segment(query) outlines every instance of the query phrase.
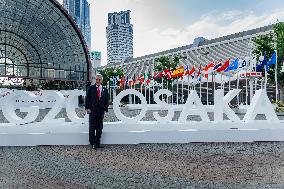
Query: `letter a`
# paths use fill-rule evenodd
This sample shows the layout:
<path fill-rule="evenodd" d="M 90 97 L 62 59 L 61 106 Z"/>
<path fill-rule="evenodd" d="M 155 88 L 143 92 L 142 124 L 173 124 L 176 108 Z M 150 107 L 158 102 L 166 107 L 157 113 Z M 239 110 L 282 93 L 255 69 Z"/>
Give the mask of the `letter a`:
<path fill-rule="evenodd" d="M 258 89 L 253 97 L 251 104 L 247 110 L 247 112 L 243 120 L 245 121 L 243 122 L 253 122 L 255 119 L 256 115 L 260 114 L 264 114 L 266 117 L 267 121 L 275 123 L 279 123 L 280 122 L 277 116 L 269 99 L 267 95 L 265 90 L 260 89 L 259 91 Z"/>
<path fill-rule="evenodd" d="M 204 122 L 209 122 L 210 120 L 205 109 L 204 108 L 200 99 L 198 96 L 197 92 L 194 90 L 192 91 L 191 91 L 186 102 L 183 107 L 183 109 L 180 116 L 179 121 L 181 123 L 186 123 L 187 116 L 190 115 L 199 115 Z"/>

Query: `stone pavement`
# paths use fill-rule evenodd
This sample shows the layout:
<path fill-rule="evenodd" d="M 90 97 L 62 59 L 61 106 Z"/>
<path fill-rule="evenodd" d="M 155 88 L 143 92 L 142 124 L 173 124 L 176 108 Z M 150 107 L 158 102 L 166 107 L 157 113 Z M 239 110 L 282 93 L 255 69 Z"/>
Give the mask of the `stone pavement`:
<path fill-rule="evenodd" d="M 94 150 L 87 146 L 48 146 L 26 147 L 1 147 L 0 156 L 0 188 L 95 188 L 211 188 L 284 188 L 284 142 L 259 142 L 257 143 L 200 143 L 178 144 L 149 144 L 127 145 L 105 145 L 105 149 Z"/>
<path fill-rule="evenodd" d="M 284 142 L 258 142 L 256 143 L 200 143 L 178 144 L 148 144 L 126 145 L 105 145 L 104 149 L 93 150 L 88 146 L 47 146 L 25 147 L 0 147 L 0 188 L 36 188 L 72 188 L 76 189 L 83 188 L 150 188 L 215 188 L 219 189 L 236 188 L 284 188 Z M 106 116 L 105 121 L 117 121 L 111 109 Z M 153 120 L 152 112 L 148 111 L 144 120 Z M 128 116 L 135 115 L 138 111 L 124 111 Z M 47 111 L 41 109 L 41 114 L 38 118 L 39 121 Z M 188 119 L 198 121 L 199 117 L 189 116 Z M 0 122 L 6 122 L 1 113 L 0 111 Z M 65 117 L 66 113 L 63 110 L 58 117 Z M 178 113 L 176 113 L 174 120 L 178 118 Z M 261 115 L 257 119 L 264 119 Z"/>

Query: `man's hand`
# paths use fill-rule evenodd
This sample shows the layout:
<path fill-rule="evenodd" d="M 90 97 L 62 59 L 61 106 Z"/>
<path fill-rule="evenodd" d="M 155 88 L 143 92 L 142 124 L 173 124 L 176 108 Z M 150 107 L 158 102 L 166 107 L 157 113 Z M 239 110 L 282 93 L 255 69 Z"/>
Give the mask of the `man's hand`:
<path fill-rule="evenodd" d="M 87 114 L 90 114 L 91 113 L 91 109 L 86 109 Z"/>

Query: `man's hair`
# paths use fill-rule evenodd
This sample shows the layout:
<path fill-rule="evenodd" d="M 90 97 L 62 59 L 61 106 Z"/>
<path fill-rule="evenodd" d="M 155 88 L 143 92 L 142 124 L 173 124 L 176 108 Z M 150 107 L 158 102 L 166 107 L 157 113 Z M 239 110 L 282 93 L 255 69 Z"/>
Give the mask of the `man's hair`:
<path fill-rule="evenodd" d="M 101 79 L 102 80 L 103 80 L 103 76 L 102 75 L 98 73 L 97 75 L 96 73 L 96 77 L 100 77 Z"/>

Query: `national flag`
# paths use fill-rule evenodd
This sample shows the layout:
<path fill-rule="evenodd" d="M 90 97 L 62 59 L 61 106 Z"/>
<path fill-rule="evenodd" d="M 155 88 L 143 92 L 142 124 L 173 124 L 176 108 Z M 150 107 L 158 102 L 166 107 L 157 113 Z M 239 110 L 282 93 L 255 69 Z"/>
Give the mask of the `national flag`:
<path fill-rule="evenodd" d="M 163 75 L 166 76 L 166 77 L 168 80 L 171 79 L 171 71 L 168 69 L 166 69 L 163 71 Z"/>
<path fill-rule="evenodd" d="M 214 66 L 213 71 L 215 71 L 223 64 L 220 62 Z"/>
<path fill-rule="evenodd" d="M 208 78 L 208 74 L 212 73 L 213 70 L 215 65 L 214 63 L 210 63 L 206 66 L 205 67 L 203 70 L 203 74 L 205 74 L 205 78 Z"/>
<path fill-rule="evenodd" d="M 238 70 L 243 70 L 247 68 L 248 62 L 247 64 L 248 57 L 245 57 L 240 63 L 239 68 L 238 66 Z"/>
<path fill-rule="evenodd" d="M 237 70 L 238 68 L 238 63 L 239 59 L 237 58 L 225 69 L 225 73 L 226 72 L 234 70 Z"/>
<path fill-rule="evenodd" d="M 128 76 L 127 76 L 124 84 L 126 89 L 127 85 L 128 87 Z"/>
<path fill-rule="evenodd" d="M 264 53 L 264 59 L 260 62 L 261 63 L 257 65 L 256 68 L 256 72 L 262 72 L 263 68 L 263 65 L 264 67 L 267 63 L 266 58 L 266 53 Z"/>
<path fill-rule="evenodd" d="M 160 73 L 158 72 L 154 73 L 154 74 L 153 78 L 156 79 L 158 78 Z"/>
<path fill-rule="evenodd" d="M 275 50 L 274 53 L 267 63 L 266 66 L 266 71 L 270 70 L 269 69 L 270 64 L 271 65 L 275 65 L 277 60 L 277 54 Z"/>
<path fill-rule="evenodd" d="M 120 78 L 120 85 L 119 83 L 120 87 L 120 88 L 124 88 L 125 84 L 125 78 L 126 77 L 122 76 Z"/>
<path fill-rule="evenodd" d="M 150 82 L 152 77 L 151 78 L 151 73 L 149 72 L 148 71 L 147 78 L 145 76 L 146 82 L 146 83 L 148 86 Z"/>
<path fill-rule="evenodd" d="M 228 67 L 230 64 L 230 59 L 227 59 L 225 63 L 217 69 L 215 70 L 218 72 L 224 71 L 227 67 L 228 69 Z"/>
<path fill-rule="evenodd" d="M 195 72 L 195 68 L 194 65 L 190 71 L 189 71 L 188 75 L 189 75 L 193 76 Z"/>
<path fill-rule="evenodd" d="M 197 74 L 197 80 L 201 81 L 201 68 L 202 70 L 201 63 Z"/>
<path fill-rule="evenodd" d="M 189 75 L 189 69 L 187 65 L 185 68 L 184 75 Z"/>
<path fill-rule="evenodd" d="M 182 66 L 181 66 L 177 68 L 171 73 L 171 77 L 174 78 L 180 77 L 183 76 L 184 71 L 184 67 Z"/>

